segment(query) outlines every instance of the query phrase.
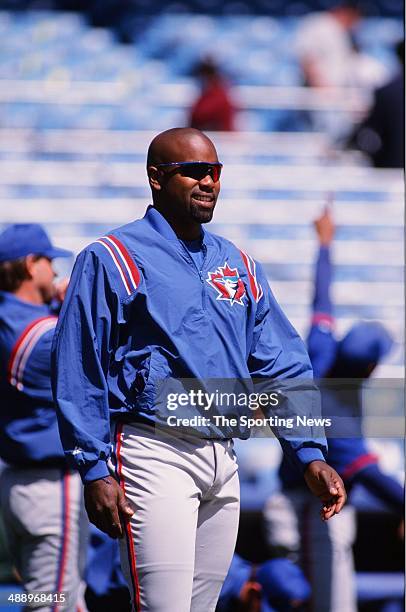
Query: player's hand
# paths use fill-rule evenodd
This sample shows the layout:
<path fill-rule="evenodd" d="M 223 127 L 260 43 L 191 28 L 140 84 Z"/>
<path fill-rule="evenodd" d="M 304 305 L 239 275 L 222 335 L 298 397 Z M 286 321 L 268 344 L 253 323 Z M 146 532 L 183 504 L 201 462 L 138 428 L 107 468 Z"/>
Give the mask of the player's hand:
<path fill-rule="evenodd" d="M 257 582 L 250 580 L 245 582 L 240 592 L 238 601 L 239 605 L 238 608 L 238 612 L 260 612 L 261 608 L 261 599 L 262 589 L 261 585 Z"/>
<path fill-rule="evenodd" d="M 134 512 L 126 500 L 123 492 L 116 480 L 110 476 L 84 484 L 84 490 L 85 506 L 90 522 L 114 539 L 123 537 L 123 525 L 129 521 Z"/>
<path fill-rule="evenodd" d="M 314 224 L 318 237 L 321 246 L 329 246 L 334 238 L 335 230 L 335 225 L 333 220 L 331 210 L 328 204 L 319 218 L 315 220 Z"/>
<path fill-rule="evenodd" d="M 307 467 L 304 474 L 305 480 L 311 492 L 319 498 L 323 503 L 321 510 L 321 518 L 324 522 L 340 512 L 346 501 L 347 497 L 344 485 L 342 480 L 335 470 L 323 461 L 313 461 Z"/>
<path fill-rule="evenodd" d="M 60 302 L 63 302 L 69 282 L 69 278 L 64 278 L 54 284 L 54 289 L 55 293 L 54 298 Z"/>

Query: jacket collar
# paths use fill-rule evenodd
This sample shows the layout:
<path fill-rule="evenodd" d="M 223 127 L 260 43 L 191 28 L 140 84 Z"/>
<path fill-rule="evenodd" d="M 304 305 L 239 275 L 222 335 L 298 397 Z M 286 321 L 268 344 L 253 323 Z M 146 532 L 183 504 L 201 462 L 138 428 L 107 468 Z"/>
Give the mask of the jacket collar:
<path fill-rule="evenodd" d="M 19 307 L 28 310 L 33 310 L 39 312 L 48 312 L 50 307 L 46 304 L 35 304 L 21 299 L 16 296 L 12 293 L 7 291 L 0 290 L 0 303 L 1 307 L 6 307 L 15 310 Z"/>
<path fill-rule="evenodd" d="M 152 205 L 149 205 L 143 219 L 150 225 L 150 227 L 156 231 L 168 240 L 175 241 L 180 241 L 170 225 L 160 212 Z M 212 239 L 210 233 L 201 226 L 201 228 L 203 243 L 207 245 L 212 245 Z"/>

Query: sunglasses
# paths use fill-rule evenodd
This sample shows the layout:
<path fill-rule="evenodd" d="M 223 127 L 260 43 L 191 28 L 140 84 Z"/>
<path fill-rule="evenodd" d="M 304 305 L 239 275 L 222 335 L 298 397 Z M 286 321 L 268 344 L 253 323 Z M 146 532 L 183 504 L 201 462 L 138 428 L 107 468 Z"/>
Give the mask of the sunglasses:
<path fill-rule="evenodd" d="M 183 176 L 199 181 L 203 179 L 209 174 L 214 182 L 218 181 L 220 177 L 223 164 L 219 162 L 211 163 L 200 161 L 190 161 L 188 162 L 172 162 L 159 164 L 155 167 L 159 168 L 174 168 L 173 174 L 178 172 Z M 172 174 L 172 172 L 169 172 L 165 174 Z"/>

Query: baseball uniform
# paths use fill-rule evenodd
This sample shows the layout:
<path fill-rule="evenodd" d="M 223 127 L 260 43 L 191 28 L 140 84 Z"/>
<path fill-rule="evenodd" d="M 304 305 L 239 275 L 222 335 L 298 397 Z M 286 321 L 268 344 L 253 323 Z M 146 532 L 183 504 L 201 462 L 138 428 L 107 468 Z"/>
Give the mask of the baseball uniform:
<path fill-rule="evenodd" d="M 300 378 L 311 379 L 311 369 L 304 345 L 277 305 L 259 264 L 228 241 L 203 229 L 199 247 L 180 241 L 167 221 L 154 207 L 149 207 L 143 218 L 113 231 L 86 248 L 78 257 L 57 326 L 53 351 L 54 390 L 63 447 L 86 483 L 114 472 L 135 510 L 121 546 L 122 562 L 136 610 L 213 611 L 233 554 L 238 524 L 239 496 L 237 469 L 231 436 L 249 437 L 248 428 L 219 427 L 214 421 L 173 431 L 159 428 L 168 416 L 168 409 L 155 392 L 161 380 L 198 379 Z M 325 440 L 280 440 L 292 460 L 303 470 L 310 461 L 323 459 Z M 202 412 L 190 403 L 178 412 L 198 417 Z"/>
<path fill-rule="evenodd" d="M 66 603 L 26 603 L 28 609 L 75 611 L 85 555 L 87 518 L 84 511 L 80 478 L 67 466 L 60 440 L 51 389 L 50 372 L 51 342 L 58 319 L 47 304 L 34 304 L 21 300 L 10 292 L 0 291 L 0 391 L 2 399 L 2 408 L 0 412 L 0 456 L 7 465 L 1 475 L 1 507 L 6 527 L 7 540 L 13 561 L 21 577 L 25 590 L 29 593 L 66 593 Z"/>

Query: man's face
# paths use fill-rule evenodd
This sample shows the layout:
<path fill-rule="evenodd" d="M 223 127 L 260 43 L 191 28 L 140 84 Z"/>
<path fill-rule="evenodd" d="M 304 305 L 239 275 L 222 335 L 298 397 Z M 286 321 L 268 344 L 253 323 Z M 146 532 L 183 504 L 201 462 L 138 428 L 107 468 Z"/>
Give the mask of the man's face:
<path fill-rule="evenodd" d="M 32 278 L 36 287 L 42 296 L 44 303 L 50 303 L 55 294 L 55 290 L 54 281 L 56 274 L 53 268 L 52 261 L 46 257 L 42 256 L 37 258 L 33 261 L 31 270 L 30 270 Z"/>
<path fill-rule="evenodd" d="M 192 220 L 200 224 L 211 221 L 220 189 L 220 180 L 216 181 L 208 174 L 199 179 L 188 177 L 188 166 L 173 169 L 166 167 L 159 170 L 159 178 L 161 190 L 160 199 L 170 217 L 179 222 L 188 222 Z M 210 163 L 218 162 L 217 152 L 210 141 L 200 137 L 196 137 L 188 140 L 183 139 L 182 143 L 175 144 L 171 153 L 172 160 L 168 158 L 167 162 L 186 161 L 202 161 Z"/>

